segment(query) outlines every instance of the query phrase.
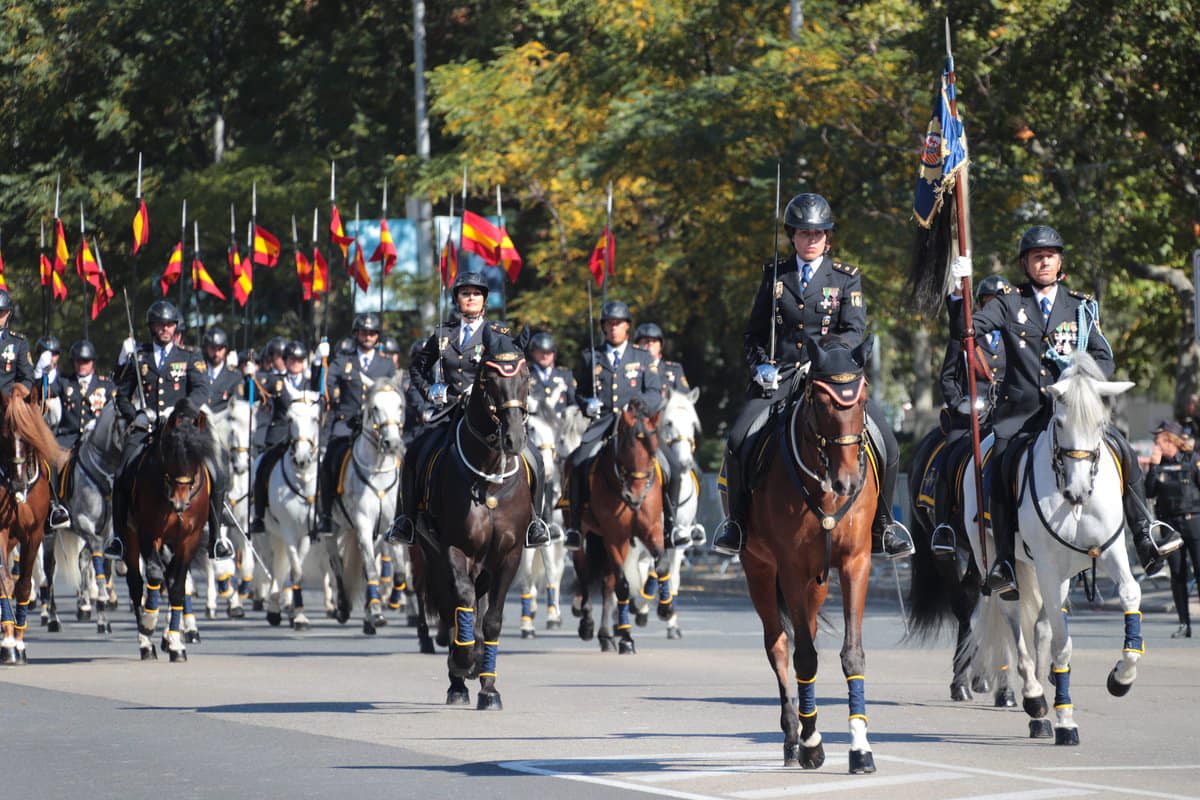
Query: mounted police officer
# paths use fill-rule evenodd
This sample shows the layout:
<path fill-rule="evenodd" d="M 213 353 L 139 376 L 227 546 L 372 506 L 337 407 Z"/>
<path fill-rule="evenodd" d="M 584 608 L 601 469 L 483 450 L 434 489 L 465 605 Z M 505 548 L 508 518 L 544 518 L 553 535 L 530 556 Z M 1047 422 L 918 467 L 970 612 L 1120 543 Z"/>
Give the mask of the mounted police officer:
<path fill-rule="evenodd" d="M 9 326 L 14 306 L 10 294 L 5 290 L 0 290 L 0 392 L 9 392 L 15 383 L 20 383 L 32 391 L 34 380 L 33 364 L 28 348 L 28 343 L 24 335 L 12 331 Z"/>
<path fill-rule="evenodd" d="M 222 328 L 214 326 L 206 331 L 203 340 L 203 350 L 206 367 L 205 372 L 209 387 L 208 406 L 211 411 L 218 413 L 225 410 L 230 399 L 238 395 L 242 385 L 242 377 L 237 371 L 237 361 L 236 354 L 230 357 L 227 334 Z"/>
<path fill-rule="evenodd" d="M 868 325 L 860 268 L 830 258 L 834 218 L 829 204 L 820 194 L 804 193 L 793 198 L 785 209 L 785 232 L 795 248 L 795 255 L 766 263 L 744 336 L 747 360 L 753 372 L 752 393 L 731 430 L 724 466 L 728 515 L 714 536 L 713 549 L 726 554 L 737 554 L 744 545 L 744 530 L 754 475 L 746 475 L 744 444 L 763 425 L 771 405 L 788 399 L 776 391 L 782 382 L 787 386 L 795 375 L 802 378 L 809 370 L 805 341 L 837 333 L 852 347 L 862 342 Z M 868 431 L 875 453 L 882 455 L 876 518 L 872 526 L 873 550 L 894 559 L 913 553 L 910 533 L 890 516 L 898 472 L 899 450 L 895 437 L 875 402 L 868 402 Z M 771 351 L 772 330 L 775 343 L 774 362 Z"/>
<path fill-rule="evenodd" d="M 986 337 L 999 330 L 1006 354 L 1006 367 L 995 416 L 991 467 L 1000 469 L 990 481 L 990 513 L 996 550 L 995 561 L 987 577 L 987 587 L 1005 599 L 1016 599 L 1018 594 L 1013 566 L 1015 539 L 1015 504 L 1008 479 L 1019 457 L 1024 442 L 1044 428 L 1051 406 L 1046 389 L 1058 379 L 1067 359 L 1086 338 L 1086 349 L 1108 379 L 1116 368 L 1111 348 L 1098 327 L 1098 306 L 1088 295 L 1060 286 L 1064 241 L 1054 229 L 1041 225 L 1032 227 L 1020 238 L 1018 258 L 1029 280 L 1003 293 L 973 316 L 976 337 Z M 1151 534 L 1155 524 L 1146 505 L 1142 472 L 1126 439 L 1111 425 L 1104 437 L 1119 455 L 1124 483 L 1125 516 L 1139 557 L 1148 573 L 1161 566 L 1162 556 L 1179 548 L 1183 540 L 1171 529 L 1158 547 Z M 949 300 L 952 337 L 964 337 L 960 297 L 955 292 Z M 952 275 L 957 279 L 970 274 L 970 260 L 961 256 L 952 265 Z"/>
<path fill-rule="evenodd" d="M 34 383 L 40 388 L 42 396 L 43 416 L 51 430 L 55 430 L 62 419 L 62 384 L 63 378 L 58 369 L 61 348 L 58 338 L 51 333 L 38 339 L 34 349 L 35 361 L 33 375 Z M 50 530 L 66 527 L 70 524 L 70 513 L 58 498 L 59 489 L 57 480 L 51 480 L 48 485 L 50 490 L 50 508 L 46 524 Z"/>
<path fill-rule="evenodd" d="M 688 391 L 690 387 L 681 363 L 669 361 L 662 359 L 662 353 L 664 337 L 660 326 L 652 322 L 638 324 L 633 338 L 636 346 L 650 353 L 658 367 L 662 378 L 664 394 L 668 388 L 674 391 Z"/>
<path fill-rule="evenodd" d="M 530 371 L 530 396 L 536 399 L 540 409 L 544 407 L 547 412 L 555 416 L 561 416 L 567 407 L 577 404 L 575 378 L 569 370 L 556 365 L 557 346 L 550 333 L 539 332 L 530 339 L 529 354 L 532 365 Z"/>
<path fill-rule="evenodd" d="M 397 338 L 391 335 L 382 337 L 379 347 L 380 353 L 384 356 L 391 359 L 396 369 L 400 369 L 400 365 L 399 361 L 402 350 Z"/>
<path fill-rule="evenodd" d="M 406 449 L 410 447 L 412 442 L 426 422 L 426 414 L 432 415 L 432 406 L 412 380 L 412 370 L 411 365 L 425 344 L 425 339 L 418 339 L 410 345 L 409 361 L 410 367 L 405 370 L 403 385 L 405 401 L 405 410 L 404 441 Z"/>
<path fill-rule="evenodd" d="M 95 373 L 96 350 L 90 341 L 80 340 L 73 344 L 69 353 L 74 369 L 74 376 L 59 376 L 56 392 L 61 404 L 61 413 L 55 435 L 63 449 L 73 449 L 81 438 L 94 424 L 105 406 L 116 398 L 116 384 L 106 376 Z"/>
<path fill-rule="evenodd" d="M 662 407 L 663 392 L 660 373 L 649 353 L 633 346 L 629 339 L 631 316 L 628 306 L 622 301 L 608 301 L 602 306 L 601 323 L 605 338 L 604 348 L 583 351 L 577 385 L 577 403 L 591 423 L 582 436 L 580 444 L 568 459 L 567 482 L 566 546 L 570 549 L 582 548 L 581 519 L 588 497 L 587 467 L 615 429 L 620 415 L 631 400 L 638 399 L 651 414 Z M 664 502 L 664 531 L 673 530 L 673 516 L 670 502 Z M 665 455 L 669 448 L 658 451 Z M 676 464 L 673 473 L 680 472 Z"/>
<path fill-rule="evenodd" d="M 412 385 L 434 412 L 424 429 L 418 434 L 404 460 L 396 517 L 388 534 L 392 542 L 413 544 L 416 534 L 418 471 L 432 450 L 441 440 L 447 426 L 460 415 L 477 377 L 485 349 L 483 332 L 485 327 L 502 336 L 510 336 L 510 328 L 485 320 L 488 285 L 482 274 L 463 270 L 458 273 L 451 288 L 452 301 L 458 316 L 438 325 L 412 360 L 409 374 Z M 549 544 L 548 530 L 541 525 L 530 525 L 525 544 L 531 548 Z"/>
<path fill-rule="evenodd" d="M 122 559 L 124 552 L 123 536 L 126 526 L 129 499 L 139 458 L 155 430 L 165 422 L 177 403 L 186 396 L 198 409 L 208 400 L 208 382 L 204 374 L 204 363 L 193 351 L 176 343 L 176 333 L 182 318 L 175 306 L 166 300 L 159 300 L 150 306 L 146 317 L 152 340 L 138 345 L 130 336 L 123 344 L 119 361 L 122 368 L 116 398 L 117 409 L 128 425 L 121 468 L 113 493 L 113 537 L 105 547 L 105 556 Z M 209 555 L 218 558 L 232 558 L 233 552 L 227 540 L 219 537 L 218 515 L 224 507 L 225 485 L 223 470 L 210 463 Z M 144 397 L 146 408 L 138 409 L 134 403 Z"/>
<path fill-rule="evenodd" d="M 1193 575 L 1200 575 L 1200 469 L 1197 465 L 1194 440 L 1187 436 L 1182 425 L 1174 420 L 1163 420 L 1154 431 L 1154 447 L 1145 481 L 1147 496 L 1154 499 L 1156 515 L 1180 532 L 1185 545 L 1169 556 L 1172 594 L 1180 625 L 1171 638 L 1192 638 L 1190 620 L 1188 589 L 1188 560 L 1190 556 Z"/>
<path fill-rule="evenodd" d="M 288 410 L 291 400 L 306 391 L 320 392 L 321 387 L 319 374 L 308 375 L 306 369 L 309 358 L 308 348 L 302 341 L 291 341 L 283 349 L 286 371 L 284 375 L 269 374 L 260 384 L 263 400 L 270 403 L 271 414 L 270 421 L 266 428 L 264 443 L 265 450 L 256 468 L 253 489 L 254 515 L 248 532 L 253 534 L 266 532 L 263 521 L 267 499 L 270 474 L 288 447 L 289 429 Z"/>
<path fill-rule="evenodd" d="M 321 535 L 331 535 L 333 531 L 331 516 L 339 468 L 353 438 L 360 431 L 363 408 L 369 384 L 375 381 L 391 378 L 396 372 L 393 360 L 378 351 L 381 328 L 380 316 L 372 312 L 358 314 L 354 319 L 353 330 L 355 349 L 353 353 L 336 357 L 327 372 L 325 389 L 331 405 L 332 419 L 330 438 L 320 473 L 320 510 L 317 533 Z M 328 343 L 324 343 L 322 353 L 327 354 Z"/>

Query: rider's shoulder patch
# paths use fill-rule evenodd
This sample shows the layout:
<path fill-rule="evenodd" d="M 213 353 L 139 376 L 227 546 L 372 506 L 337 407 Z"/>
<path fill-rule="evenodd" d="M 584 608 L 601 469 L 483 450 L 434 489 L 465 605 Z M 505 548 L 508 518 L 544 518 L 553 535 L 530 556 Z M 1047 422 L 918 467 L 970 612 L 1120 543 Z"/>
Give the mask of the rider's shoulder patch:
<path fill-rule="evenodd" d="M 1087 293 L 1072 289 L 1067 289 L 1067 294 L 1072 297 L 1083 300 L 1092 300 L 1092 295 Z"/>
<path fill-rule="evenodd" d="M 194 362 L 194 367 L 199 371 L 203 372 L 205 369 L 205 364 L 203 360 L 198 360 Z"/>
<path fill-rule="evenodd" d="M 849 275 L 853 276 L 858 274 L 859 268 L 856 266 L 837 261 L 833 261 L 832 264 L 834 270 Z"/>
<path fill-rule="evenodd" d="M 790 264 L 794 266 L 795 262 L 793 258 L 782 256 L 775 260 L 767 260 L 762 266 L 763 272 L 768 273 L 778 269 L 784 268 Z"/>

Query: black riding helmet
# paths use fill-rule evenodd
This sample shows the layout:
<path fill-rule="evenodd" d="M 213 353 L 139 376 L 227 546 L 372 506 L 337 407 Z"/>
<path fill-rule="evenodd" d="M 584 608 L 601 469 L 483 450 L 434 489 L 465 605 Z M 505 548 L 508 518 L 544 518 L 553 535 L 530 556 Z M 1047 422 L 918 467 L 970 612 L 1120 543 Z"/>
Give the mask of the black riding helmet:
<path fill-rule="evenodd" d="M 658 324 L 650 322 L 638 324 L 633 339 L 636 342 L 645 339 L 654 339 L 660 342 L 664 340 L 663 332 Z"/>
<path fill-rule="evenodd" d="M 1038 248 L 1054 248 L 1060 251 L 1064 250 L 1065 244 L 1060 234 L 1050 226 L 1038 225 L 1030 228 L 1022 235 L 1019 244 L 1018 260 L 1020 259 L 1030 250 Z"/>
<path fill-rule="evenodd" d="M 379 347 L 380 352 L 385 355 L 397 355 L 401 352 L 401 348 L 397 339 L 393 336 L 388 335 L 382 338 Z"/>
<path fill-rule="evenodd" d="M 473 287 L 479 289 L 483 294 L 486 300 L 489 291 L 488 284 L 480 272 L 460 271 L 457 275 L 452 286 L 452 295 L 457 301 L 457 295 L 460 289 L 467 287 Z"/>
<path fill-rule="evenodd" d="M 828 231 L 834 229 L 834 221 L 831 207 L 823 196 L 813 193 L 803 193 L 794 197 L 787 205 L 784 216 L 785 229 L 789 238 L 793 235 L 796 230 L 821 230 Z"/>
<path fill-rule="evenodd" d="M 356 351 L 357 346 L 355 340 L 351 337 L 345 337 L 338 342 L 337 352 L 342 355 L 353 355 Z"/>
<path fill-rule="evenodd" d="M 540 332 L 531 337 L 529 348 L 530 352 L 537 351 L 541 351 L 553 353 L 557 352 L 556 344 L 553 338 L 549 333 L 544 332 Z"/>
<path fill-rule="evenodd" d="M 51 334 L 49 334 L 40 338 L 37 342 L 35 348 L 35 352 L 39 354 L 44 351 L 48 351 L 55 355 L 59 355 L 61 351 L 60 343 L 57 337 Z"/>
<path fill-rule="evenodd" d="M 355 316 L 353 323 L 353 331 L 356 332 L 362 331 L 372 333 L 380 333 L 382 327 L 379 315 L 373 312 L 365 312 Z"/>
<path fill-rule="evenodd" d="M 609 320 L 613 320 L 630 322 L 632 318 L 627 304 L 621 301 L 614 300 L 604 303 L 601 314 L 601 322 Z"/>
<path fill-rule="evenodd" d="M 167 324 L 174 323 L 178 325 L 181 321 L 181 317 L 178 310 L 173 304 L 166 300 L 158 300 L 153 303 L 147 311 L 146 319 L 147 325 L 160 324 Z"/>
<path fill-rule="evenodd" d="M 294 340 L 287 343 L 283 349 L 283 355 L 285 359 L 295 359 L 303 361 L 307 359 L 309 355 L 309 351 L 306 345 L 302 342 L 298 340 Z"/>
<path fill-rule="evenodd" d="M 286 339 L 280 336 L 276 336 L 268 340 L 263 350 L 263 358 L 269 361 L 274 359 L 275 356 L 282 356 L 285 348 L 288 343 Z"/>
<path fill-rule="evenodd" d="M 1011 285 L 1007 279 L 1000 275 L 992 274 L 983 278 L 977 286 L 976 293 L 976 298 L 977 302 L 982 301 L 983 298 L 1000 294 L 1009 289 Z"/>
<path fill-rule="evenodd" d="M 225 331 L 221 327 L 214 326 L 207 330 L 203 338 L 203 345 L 206 347 L 210 346 L 218 348 L 228 348 L 228 337 Z"/>
<path fill-rule="evenodd" d="M 0 313 L 9 312 L 13 310 L 13 304 L 11 296 L 7 290 L 0 290 Z"/>
<path fill-rule="evenodd" d="M 73 361 L 95 361 L 97 357 L 97 353 L 93 344 L 87 340 L 80 340 L 73 343 L 70 350 L 70 356 Z"/>

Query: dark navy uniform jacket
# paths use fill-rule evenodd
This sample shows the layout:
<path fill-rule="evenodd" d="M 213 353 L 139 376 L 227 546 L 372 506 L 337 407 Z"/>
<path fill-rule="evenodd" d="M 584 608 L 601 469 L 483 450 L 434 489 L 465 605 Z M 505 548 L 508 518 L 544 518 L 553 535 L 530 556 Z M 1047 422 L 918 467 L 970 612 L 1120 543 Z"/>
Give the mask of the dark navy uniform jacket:
<path fill-rule="evenodd" d="M 669 388 L 677 392 L 684 392 L 689 391 L 690 387 L 681 364 L 677 362 L 673 362 L 662 360 L 657 364 L 661 375 L 665 395 L 665 390 Z"/>
<path fill-rule="evenodd" d="M 782 367 L 807 363 L 808 357 L 804 350 L 804 342 L 811 337 L 819 338 L 830 333 L 842 335 L 850 346 L 856 346 L 862 341 L 867 325 L 866 306 L 862 288 L 861 271 L 856 267 L 824 256 L 813 272 L 806 289 L 802 285 L 802 267 L 798 257 L 792 256 L 778 261 L 777 281 L 772 285 L 773 268 L 771 261 L 764 265 L 762 278 L 754 300 L 744 338 L 746 359 L 751 368 L 769 361 L 771 326 L 776 330 L 776 364 Z"/>
<path fill-rule="evenodd" d="M 389 379 L 395 375 L 395 366 L 391 358 L 377 351 L 371 351 L 369 365 L 364 373 L 362 366 L 363 354 L 356 350 L 354 354 L 338 355 L 327 370 L 326 388 L 333 409 L 332 438 L 350 437 L 359 430 L 362 408 L 368 390 L 364 376 L 372 381 Z"/>
<path fill-rule="evenodd" d="M 530 363 L 530 396 L 537 399 L 539 405 L 548 404 L 553 400 L 554 404 L 552 410 L 556 415 L 561 415 L 568 406 L 576 404 L 576 381 L 570 371 L 562 367 L 554 366 L 549 369 L 547 377 L 543 379 L 542 370 L 537 366 Z"/>
<path fill-rule="evenodd" d="M 6 328 L 0 331 L 0 391 L 10 391 L 14 383 L 20 383 L 32 391 L 34 380 L 34 371 L 27 341 L 23 335 Z"/>
<path fill-rule="evenodd" d="M 125 420 L 132 420 L 136 413 L 135 404 L 139 397 L 137 385 L 140 376 L 147 408 L 157 412 L 159 420 L 164 420 L 179 400 L 187 396 L 198 408 L 208 401 L 209 382 L 205 375 L 205 364 L 200 355 L 185 347 L 172 345 L 161 366 L 156 365 L 156 347 L 150 343 L 142 343 L 121 372 L 116 401 L 120 413 Z"/>
<path fill-rule="evenodd" d="M 215 367 L 206 364 L 204 374 L 208 381 L 209 389 L 208 407 L 214 412 L 221 412 L 226 408 L 231 397 L 244 397 L 243 375 L 236 369 L 232 370 L 222 364 L 219 371 L 214 375 Z"/>
<path fill-rule="evenodd" d="M 632 399 L 640 398 L 645 406 L 652 411 L 661 406 L 663 393 L 661 374 L 649 353 L 627 342 L 621 362 L 613 369 L 606 349 L 584 350 L 582 371 L 577 377 L 577 402 L 581 409 L 585 409 L 587 400 L 594 396 L 600 400 L 602 409 L 600 420 L 619 414 Z"/>
<path fill-rule="evenodd" d="M 952 338 L 948 343 L 940 374 L 940 383 L 945 406 L 952 411 L 956 410 L 960 403 L 968 396 L 967 369 L 966 360 L 960 339 Z M 976 358 L 988 368 L 991 379 L 987 380 L 977 374 L 977 392 L 982 395 L 988 388 L 988 384 L 992 382 L 999 384 L 1003 381 L 1004 367 L 1004 353 L 1003 338 L 998 331 L 993 331 L 989 335 L 976 338 Z"/>
<path fill-rule="evenodd" d="M 1048 321 L 1044 321 L 1038 298 L 1032 284 L 1027 282 L 1016 288 L 1007 288 L 972 316 L 977 337 L 983 338 L 995 330 L 1001 331 L 1006 363 L 996 408 L 994 429 L 998 438 L 1010 439 L 1042 407 L 1048 387 L 1058 380 L 1061 371 L 1056 361 L 1045 356 L 1047 349 L 1052 348 L 1061 356 L 1070 356 L 1078 342 L 1077 311 L 1088 296 L 1059 284 Z M 1087 349 L 1107 379 L 1111 376 L 1115 368 L 1112 351 L 1096 325 L 1088 334 Z M 961 339 L 964 331 L 960 299 L 951 298 L 949 311 L 952 337 Z"/>
<path fill-rule="evenodd" d="M 291 374 L 270 373 L 260 384 L 263 399 L 271 404 L 271 416 L 266 432 L 264 443 L 267 448 L 287 442 L 289 433 L 288 409 L 294 392 L 311 391 L 319 392 L 321 389 L 319 372 L 307 378 L 302 371 L 294 380 Z"/>
<path fill-rule="evenodd" d="M 64 377 L 60 375 L 49 389 L 49 397 L 59 397 L 62 411 L 60 420 L 55 433 L 60 445 L 68 449 L 74 446 L 81 437 L 87 425 L 98 417 L 104 407 L 116 397 L 116 384 L 106 376 L 93 373 L 87 381 L 86 390 L 79 376 Z"/>
<path fill-rule="evenodd" d="M 1145 479 L 1146 496 L 1155 499 L 1155 511 L 1158 518 L 1170 521 L 1182 520 L 1189 522 L 1195 517 L 1200 516 L 1200 472 L 1195 461 L 1195 453 L 1180 451 L 1174 456 L 1169 458 L 1164 455 L 1159 464 L 1150 464 Z"/>
<path fill-rule="evenodd" d="M 490 327 L 496 334 L 511 335 L 511 328 L 481 319 L 476 322 L 470 338 L 464 345 L 460 344 L 461 322 L 457 319 L 439 325 L 413 359 L 410 369 L 410 379 L 422 396 L 428 399 L 430 386 L 435 383 L 434 368 L 440 362 L 442 369 L 442 381 L 447 387 L 447 401 L 451 404 L 460 397 L 468 393 L 475 380 L 483 355 L 483 326 Z"/>

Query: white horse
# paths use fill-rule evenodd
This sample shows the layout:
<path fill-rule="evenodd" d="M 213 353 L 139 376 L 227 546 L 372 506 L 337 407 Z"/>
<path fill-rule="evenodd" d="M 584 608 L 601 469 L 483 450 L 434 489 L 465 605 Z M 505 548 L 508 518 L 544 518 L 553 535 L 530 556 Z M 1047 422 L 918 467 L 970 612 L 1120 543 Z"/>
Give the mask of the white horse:
<path fill-rule="evenodd" d="M 556 432 L 552 423 L 538 413 L 538 408 L 531 395 L 531 413 L 527 421 L 528 440 L 540 459 L 545 486 L 543 506 L 534 510 L 550 528 L 551 540 L 549 544 L 536 548 L 525 548 L 517 578 L 521 593 L 521 638 L 532 638 L 537 635 L 534 621 L 538 605 L 539 587 L 545 590 L 547 629 L 561 628 L 561 613 L 559 605 L 559 589 L 566 562 L 566 553 L 561 511 L 555 508 L 562 493 L 561 474 L 555 448 Z"/>
<path fill-rule="evenodd" d="M 304 612 L 301 588 L 304 560 L 310 547 L 310 531 L 317 489 L 319 456 L 318 443 L 320 428 L 320 394 L 314 391 L 290 392 L 288 408 L 289 442 L 287 451 L 271 471 L 264 522 L 273 555 L 272 576 L 266 609 L 268 623 L 274 627 L 282 623 L 283 610 L 287 611 L 291 627 L 298 631 L 307 630 L 311 624 Z"/>
<path fill-rule="evenodd" d="M 208 415 L 209 427 L 217 447 L 218 456 L 229 468 L 227 498 L 230 510 L 239 520 L 239 525 L 225 525 L 226 534 L 240 554 L 240 560 L 232 570 L 227 564 L 204 558 L 207 579 L 206 612 L 209 619 L 216 617 L 217 598 L 226 599 L 228 617 L 244 618 L 243 595 L 248 596 L 255 579 L 255 561 L 252 544 L 244 532 L 248 525 L 252 502 L 251 493 L 252 482 L 250 452 L 250 403 L 239 398 L 231 398 L 223 412 Z M 232 583 L 236 576 L 238 585 Z"/>
<path fill-rule="evenodd" d="M 1122 656 L 1107 678 L 1108 692 L 1119 697 L 1127 693 L 1135 680 L 1137 664 L 1145 648 L 1141 634 L 1140 587 L 1131 574 L 1123 533 L 1122 481 L 1118 457 L 1103 440 L 1110 416 L 1102 398 L 1120 394 L 1133 386 L 1131 382 L 1106 381 L 1090 355 L 1078 351 L 1058 382 L 1048 388 L 1055 402 L 1054 416 L 1019 459 L 1016 468 L 1018 490 L 1016 562 L 1020 599 L 1016 604 L 991 597 L 983 605 L 984 624 L 976 626 L 985 664 L 1003 661 L 1003 650 L 1016 641 L 1018 671 L 1024 682 L 1024 708 L 1031 717 L 1030 735 L 1048 736 L 1047 704 L 1028 643 L 1035 640 L 1032 631 L 1044 603 L 1050 632 L 1051 679 L 1055 689 L 1055 743 L 1075 746 L 1079 740 L 1069 689 L 1071 644 L 1065 608 L 1072 578 L 1096 560 L 1117 584 L 1126 627 Z M 965 481 L 964 528 L 970 533 L 980 575 L 987 573 L 979 559 L 974 483 Z"/>
<path fill-rule="evenodd" d="M 376 540 L 381 540 L 394 516 L 403 447 L 402 439 L 405 405 L 399 377 L 390 380 L 370 382 L 367 393 L 361 431 L 352 442 L 333 506 L 334 537 L 329 543 L 331 559 L 347 597 L 355 597 L 360 590 L 365 598 L 363 632 L 371 636 L 388 621 L 384 615 L 376 553 Z"/>

